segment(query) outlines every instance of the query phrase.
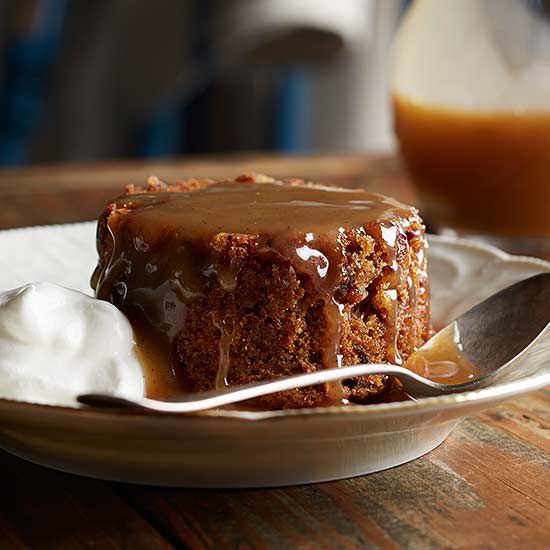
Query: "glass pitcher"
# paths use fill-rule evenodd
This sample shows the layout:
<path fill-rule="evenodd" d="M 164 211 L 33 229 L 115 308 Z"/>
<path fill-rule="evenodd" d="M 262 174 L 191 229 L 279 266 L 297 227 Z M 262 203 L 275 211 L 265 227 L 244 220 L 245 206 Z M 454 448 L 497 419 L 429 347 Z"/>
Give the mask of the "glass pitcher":
<path fill-rule="evenodd" d="M 495 242 L 510 251 L 550 257 L 550 0 L 416 0 L 407 13 L 394 43 L 391 78 L 391 89 L 395 128 L 405 165 L 419 192 L 423 216 L 432 230 L 476 236 Z"/>

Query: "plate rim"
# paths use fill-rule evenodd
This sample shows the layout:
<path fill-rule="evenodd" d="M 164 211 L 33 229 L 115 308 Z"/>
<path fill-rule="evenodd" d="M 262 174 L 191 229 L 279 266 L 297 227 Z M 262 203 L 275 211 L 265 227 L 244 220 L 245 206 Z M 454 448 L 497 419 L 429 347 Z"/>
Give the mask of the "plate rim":
<path fill-rule="evenodd" d="M 481 388 L 467 392 L 424 398 L 413 401 L 371 404 L 366 406 L 337 406 L 267 411 L 223 410 L 206 411 L 190 414 L 168 413 L 151 413 L 140 411 L 114 411 L 28 402 L 5 398 L 0 398 L 0 414 L 7 410 L 15 408 L 29 412 L 33 409 L 37 411 L 67 413 L 74 415 L 98 416 L 153 417 L 193 417 L 197 419 L 259 421 L 287 418 L 344 415 L 367 415 L 371 418 L 382 418 L 402 416 L 411 416 L 443 409 L 447 410 L 475 404 L 483 405 L 539 389 L 550 384 L 550 373 L 534 374 L 522 380 L 516 380 L 502 383 L 496 386 Z M 427 234 L 428 244 L 431 242 L 473 250 L 481 251 L 496 260 L 524 264 L 550 271 L 550 262 L 542 259 L 521 255 L 510 254 L 492 245 L 451 235 L 443 235 Z M 1 230 L 0 234 L 46 229 L 59 231 L 77 226 L 94 226 L 96 221 L 86 221 L 71 223 L 30 226 Z"/>

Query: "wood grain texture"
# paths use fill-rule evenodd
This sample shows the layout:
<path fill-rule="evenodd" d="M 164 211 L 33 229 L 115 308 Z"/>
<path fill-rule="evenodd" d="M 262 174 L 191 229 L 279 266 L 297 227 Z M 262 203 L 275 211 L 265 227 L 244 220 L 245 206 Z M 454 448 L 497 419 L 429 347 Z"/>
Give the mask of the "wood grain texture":
<path fill-rule="evenodd" d="M 167 181 L 193 177 L 199 177 L 223 179 L 249 172 L 258 172 L 280 177 L 294 176 L 317 181 L 342 185 L 367 187 L 374 191 L 390 193 L 404 201 L 414 202 L 414 194 L 403 175 L 398 162 L 392 157 L 369 158 L 364 155 L 349 155 L 342 157 L 283 157 L 242 155 L 212 159 L 195 159 L 179 161 L 153 162 L 124 162 L 75 167 L 67 166 L 53 166 L 0 170 L 0 229 L 31 225 L 72 222 L 96 219 L 109 200 L 123 191 L 125 185 L 130 183 L 144 184 L 148 176 L 155 175 Z"/>
<path fill-rule="evenodd" d="M 85 479 L 32 465 L 0 452 L 0 548 L 166 548 L 170 546 L 196 548 L 442 548 L 508 548 L 545 549 L 550 547 L 550 389 L 527 395 L 463 421 L 444 444 L 421 459 L 387 471 L 343 481 L 280 489 L 258 490 L 191 490 L 136 486 Z M 0 172 L 0 228 L 94 219 L 107 201 L 128 182 L 143 182 L 150 173 L 169 180 L 184 177 L 226 177 L 253 170 L 279 176 L 294 176 L 352 186 L 363 186 L 414 202 L 414 195 L 395 159 L 350 155 L 343 157 L 300 157 L 286 158 L 248 155 L 152 163 L 111 163 L 81 167 L 41 167 Z"/>
<path fill-rule="evenodd" d="M 170 548 L 171 544 L 150 524 L 104 483 L 63 474 L 28 463 L 4 452 L 0 452 L 1 486 L 0 513 L 0 548 L 66 548 L 70 549 L 91 548 L 116 548 L 163 549 Z"/>

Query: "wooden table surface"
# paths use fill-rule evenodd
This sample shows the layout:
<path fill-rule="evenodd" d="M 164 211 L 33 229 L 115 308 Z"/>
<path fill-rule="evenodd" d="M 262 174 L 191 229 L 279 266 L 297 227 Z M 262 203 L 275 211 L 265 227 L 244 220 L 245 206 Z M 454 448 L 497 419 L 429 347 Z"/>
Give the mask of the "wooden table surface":
<path fill-rule="evenodd" d="M 175 547 L 302 548 L 332 547 L 364 548 L 550 548 L 550 389 L 529 394 L 464 420 L 444 444 L 418 460 L 387 471 L 349 480 L 281 489 L 257 490 L 191 490 L 138 486 L 93 480 L 45 469 L 0 451 L 0 548 L 164 548 Z M 141 183 L 150 173 L 168 179 L 187 176 L 226 177 L 253 170 L 280 176 L 301 176 L 327 182 L 366 186 L 413 202 L 414 195 L 397 161 L 390 158 L 369 158 L 363 154 L 338 157 L 264 157 L 251 156 L 205 158 L 151 163 L 111 163 L 82 166 L 44 167 L 0 171 L 0 228 L 96 219 L 104 204 L 128 182 Z"/>

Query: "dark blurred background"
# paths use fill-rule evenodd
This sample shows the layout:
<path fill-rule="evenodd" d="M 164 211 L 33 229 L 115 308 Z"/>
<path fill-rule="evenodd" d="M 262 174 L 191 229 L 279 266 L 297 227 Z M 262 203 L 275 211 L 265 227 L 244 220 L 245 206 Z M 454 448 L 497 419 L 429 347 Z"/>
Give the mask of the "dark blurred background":
<path fill-rule="evenodd" d="M 23 165 L 38 162 L 61 162 L 251 150 L 268 150 L 286 152 L 334 151 L 359 149 L 386 150 L 393 146 L 387 95 L 389 44 L 407 3 L 403 0 L 154 0 L 1 0 L 0 5 L 0 165 Z"/>

